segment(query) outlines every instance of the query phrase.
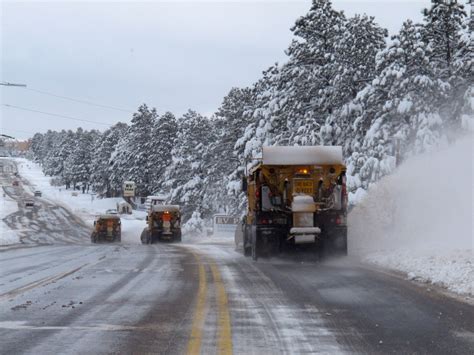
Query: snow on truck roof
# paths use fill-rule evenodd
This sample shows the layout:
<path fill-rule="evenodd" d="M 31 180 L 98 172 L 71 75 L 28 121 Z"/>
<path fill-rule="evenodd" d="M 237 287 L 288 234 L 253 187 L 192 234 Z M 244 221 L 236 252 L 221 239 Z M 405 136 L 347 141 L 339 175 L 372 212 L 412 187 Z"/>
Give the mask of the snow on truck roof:
<path fill-rule="evenodd" d="M 120 216 L 117 214 L 110 214 L 104 213 L 106 214 L 101 214 L 97 216 L 96 215 L 96 219 L 120 219 Z"/>
<path fill-rule="evenodd" d="M 331 164 L 344 164 L 342 153 L 342 146 L 264 146 L 262 149 L 262 162 L 266 165 L 308 165 Z"/>
<path fill-rule="evenodd" d="M 180 210 L 179 206 L 177 205 L 152 205 L 151 208 L 153 212 L 167 212 L 165 211 L 174 212 L 179 212 Z"/>

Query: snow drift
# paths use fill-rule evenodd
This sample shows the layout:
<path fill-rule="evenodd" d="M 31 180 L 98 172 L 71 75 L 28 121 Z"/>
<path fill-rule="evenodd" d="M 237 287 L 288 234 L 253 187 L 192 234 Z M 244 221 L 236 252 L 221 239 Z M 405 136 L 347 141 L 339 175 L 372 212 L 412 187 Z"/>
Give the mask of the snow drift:
<path fill-rule="evenodd" d="M 465 294 L 473 294 L 474 275 L 473 238 L 473 140 L 471 136 L 459 141 L 453 145 L 440 151 L 416 157 L 407 161 L 392 174 L 371 187 L 367 194 L 349 215 L 349 253 L 363 256 L 368 261 L 407 272 L 410 279 L 421 279 L 442 285 L 455 292 Z"/>

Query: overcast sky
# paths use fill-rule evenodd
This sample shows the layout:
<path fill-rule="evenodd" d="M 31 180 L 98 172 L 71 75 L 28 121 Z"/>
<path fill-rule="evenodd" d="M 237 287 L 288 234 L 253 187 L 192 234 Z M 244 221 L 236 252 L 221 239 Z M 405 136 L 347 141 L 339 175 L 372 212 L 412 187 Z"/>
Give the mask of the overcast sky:
<path fill-rule="evenodd" d="M 125 2 L 97 1 L 76 2 L 62 1 L 40 2 L 16 2 L 3 0 L 1 4 L 1 81 L 28 84 L 28 89 L 1 86 L 1 132 L 20 138 L 30 137 L 34 133 L 48 130 L 75 129 L 79 126 L 104 130 L 106 126 L 54 117 L 4 106 L 6 104 L 27 109 L 57 114 L 107 124 L 130 121 L 132 113 L 87 105 L 39 93 L 35 90 L 119 108 L 132 112 L 142 103 L 156 107 L 161 114 L 167 110 L 181 116 L 189 107 L 209 116 L 215 111 L 230 88 L 249 86 L 261 77 L 261 72 L 275 62 L 284 62 L 286 58 L 284 52 L 293 37 L 290 28 L 298 17 L 304 15 L 310 7 L 311 1 L 251 1 Z M 430 5 L 430 0 L 367 1 L 333 0 L 333 6 L 349 15 L 364 13 L 375 16 L 378 23 L 388 29 L 391 34 L 395 33 L 406 18 L 422 21 L 421 9 Z"/>

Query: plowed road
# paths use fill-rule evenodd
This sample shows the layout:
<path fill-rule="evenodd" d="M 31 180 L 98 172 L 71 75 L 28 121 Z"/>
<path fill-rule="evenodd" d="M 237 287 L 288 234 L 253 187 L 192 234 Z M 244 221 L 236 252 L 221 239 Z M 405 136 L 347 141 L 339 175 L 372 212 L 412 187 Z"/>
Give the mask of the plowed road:
<path fill-rule="evenodd" d="M 218 353 L 259 354 L 358 353 L 363 354 L 412 353 L 421 354 L 474 354 L 474 309 L 471 305 L 448 298 L 435 291 L 347 259 L 336 260 L 323 263 L 282 258 L 253 262 L 234 250 L 232 242 L 223 239 L 172 244 L 140 245 L 138 235 L 135 243 L 91 245 L 87 227 L 67 211 L 51 202 L 38 200 L 36 216 L 20 206 L 25 193 L 20 187 L 6 192 L 19 201 L 20 211 L 4 220 L 23 231 L 25 246 L 0 249 L 0 354 L 96 354 L 113 353 L 214 354 Z"/>

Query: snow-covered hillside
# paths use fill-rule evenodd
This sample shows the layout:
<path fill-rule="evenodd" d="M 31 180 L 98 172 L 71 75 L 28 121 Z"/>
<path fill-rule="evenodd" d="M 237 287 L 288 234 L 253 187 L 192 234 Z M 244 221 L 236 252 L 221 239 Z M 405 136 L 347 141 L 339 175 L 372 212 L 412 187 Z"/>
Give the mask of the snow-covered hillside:
<path fill-rule="evenodd" d="M 457 293 L 474 295 L 474 272 L 473 197 L 474 191 L 473 168 L 473 138 L 466 138 L 438 152 L 420 156 L 410 159 L 399 167 L 393 174 L 384 178 L 369 189 L 368 193 L 349 215 L 350 234 L 349 239 L 350 254 L 360 255 L 368 261 L 390 268 L 406 272 L 410 279 L 425 280 L 445 287 Z"/>
<path fill-rule="evenodd" d="M 43 193 L 43 199 L 47 199 L 60 204 L 74 213 L 92 227 L 95 216 L 105 212 L 108 209 L 115 209 L 117 202 L 124 200 L 120 198 L 98 198 L 94 195 L 77 191 L 77 195 L 73 194 L 71 190 L 66 190 L 64 186 L 59 187 L 51 186 L 50 182 L 51 178 L 44 175 L 40 166 L 26 159 L 18 158 L 16 160 L 20 176 L 28 180 L 31 185 L 23 187 L 28 188 L 32 191 L 39 190 Z M 140 243 L 140 234 L 145 226 L 145 219 L 146 213 L 142 211 L 133 211 L 133 215 L 121 215 L 122 223 L 122 243 Z"/>
<path fill-rule="evenodd" d="M 12 213 L 16 212 L 18 209 L 17 203 L 2 191 L 0 191 L 0 246 L 14 244 L 19 242 L 19 238 L 15 231 L 10 230 L 7 225 L 3 222 L 3 218 Z"/>

